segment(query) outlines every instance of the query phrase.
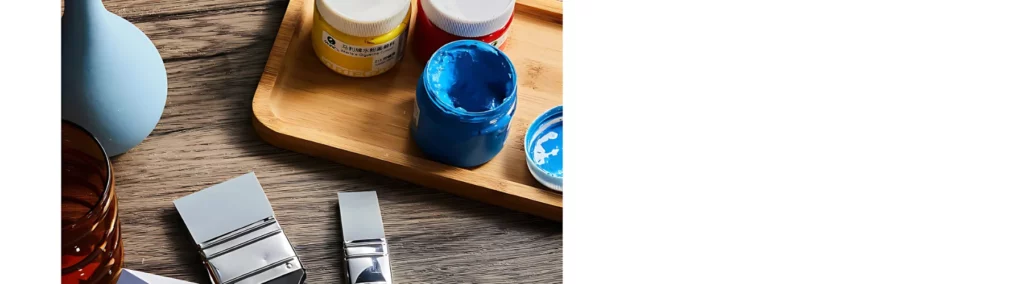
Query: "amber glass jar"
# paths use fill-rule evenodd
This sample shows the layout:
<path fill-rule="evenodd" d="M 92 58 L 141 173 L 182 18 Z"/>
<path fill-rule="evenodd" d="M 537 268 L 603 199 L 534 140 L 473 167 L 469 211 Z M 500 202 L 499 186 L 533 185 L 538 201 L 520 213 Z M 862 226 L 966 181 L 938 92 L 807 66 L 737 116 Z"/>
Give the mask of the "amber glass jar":
<path fill-rule="evenodd" d="M 123 264 L 123 250 L 121 239 L 113 172 L 105 151 L 98 141 L 85 129 L 71 122 L 63 121 L 61 133 L 62 138 L 61 149 L 61 192 L 62 284 L 76 284 L 95 283 L 110 284 L 115 283 L 120 275 Z"/>

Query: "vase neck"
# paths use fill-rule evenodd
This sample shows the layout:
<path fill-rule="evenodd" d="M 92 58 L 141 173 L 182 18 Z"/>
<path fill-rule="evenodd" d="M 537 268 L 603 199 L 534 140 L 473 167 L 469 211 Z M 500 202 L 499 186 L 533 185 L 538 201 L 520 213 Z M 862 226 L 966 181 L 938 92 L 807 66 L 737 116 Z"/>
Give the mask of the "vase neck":
<path fill-rule="evenodd" d="M 82 16 L 96 14 L 107 11 L 103 4 L 101 0 L 64 0 L 64 6 L 65 14 L 69 15 Z"/>

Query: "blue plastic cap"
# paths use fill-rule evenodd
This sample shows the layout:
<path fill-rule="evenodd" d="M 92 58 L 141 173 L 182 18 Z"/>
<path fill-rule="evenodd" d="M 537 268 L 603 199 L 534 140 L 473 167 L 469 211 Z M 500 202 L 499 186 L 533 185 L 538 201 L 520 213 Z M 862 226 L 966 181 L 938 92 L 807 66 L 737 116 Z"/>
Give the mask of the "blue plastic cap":
<path fill-rule="evenodd" d="M 545 112 L 532 122 L 525 135 L 524 146 L 528 168 L 535 179 L 547 187 L 562 193 L 563 167 L 563 149 L 562 108 L 561 104 Z"/>

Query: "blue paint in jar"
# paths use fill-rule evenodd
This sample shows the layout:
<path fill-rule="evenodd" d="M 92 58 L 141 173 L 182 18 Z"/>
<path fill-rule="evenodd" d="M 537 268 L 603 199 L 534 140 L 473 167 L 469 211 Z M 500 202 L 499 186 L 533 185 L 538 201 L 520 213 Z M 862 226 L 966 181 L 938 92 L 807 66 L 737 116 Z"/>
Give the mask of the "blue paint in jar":
<path fill-rule="evenodd" d="M 460 167 L 475 167 L 490 161 L 500 152 L 508 135 L 511 120 L 515 112 L 517 97 L 516 72 L 509 58 L 501 51 L 495 47 L 477 40 L 460 40 L 446 44 L 434 53 L 427 63 L 417 85 L 412 124 L 410 128 L 413 139 L 428 158 L 447 164 Z"/>

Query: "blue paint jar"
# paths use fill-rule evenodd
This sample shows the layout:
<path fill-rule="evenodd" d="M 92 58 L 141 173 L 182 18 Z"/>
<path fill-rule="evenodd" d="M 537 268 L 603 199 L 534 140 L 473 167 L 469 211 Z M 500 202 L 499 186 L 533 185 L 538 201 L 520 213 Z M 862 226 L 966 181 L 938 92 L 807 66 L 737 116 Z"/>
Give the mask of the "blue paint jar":
<path fill-rule="evenodd" d="M 509 58 L 498 48 L 477 40 L 459 40 L 446 44 L 436 51 L 428 61 L 418 83 L 411 127 L 411 134 L 417 145 L 430 159 L 458 167 L 475 167 L 490 161 L 500 152 L 508 135 L 511 120 L 515 112 L 517 100 L 516 72 Z"/>

